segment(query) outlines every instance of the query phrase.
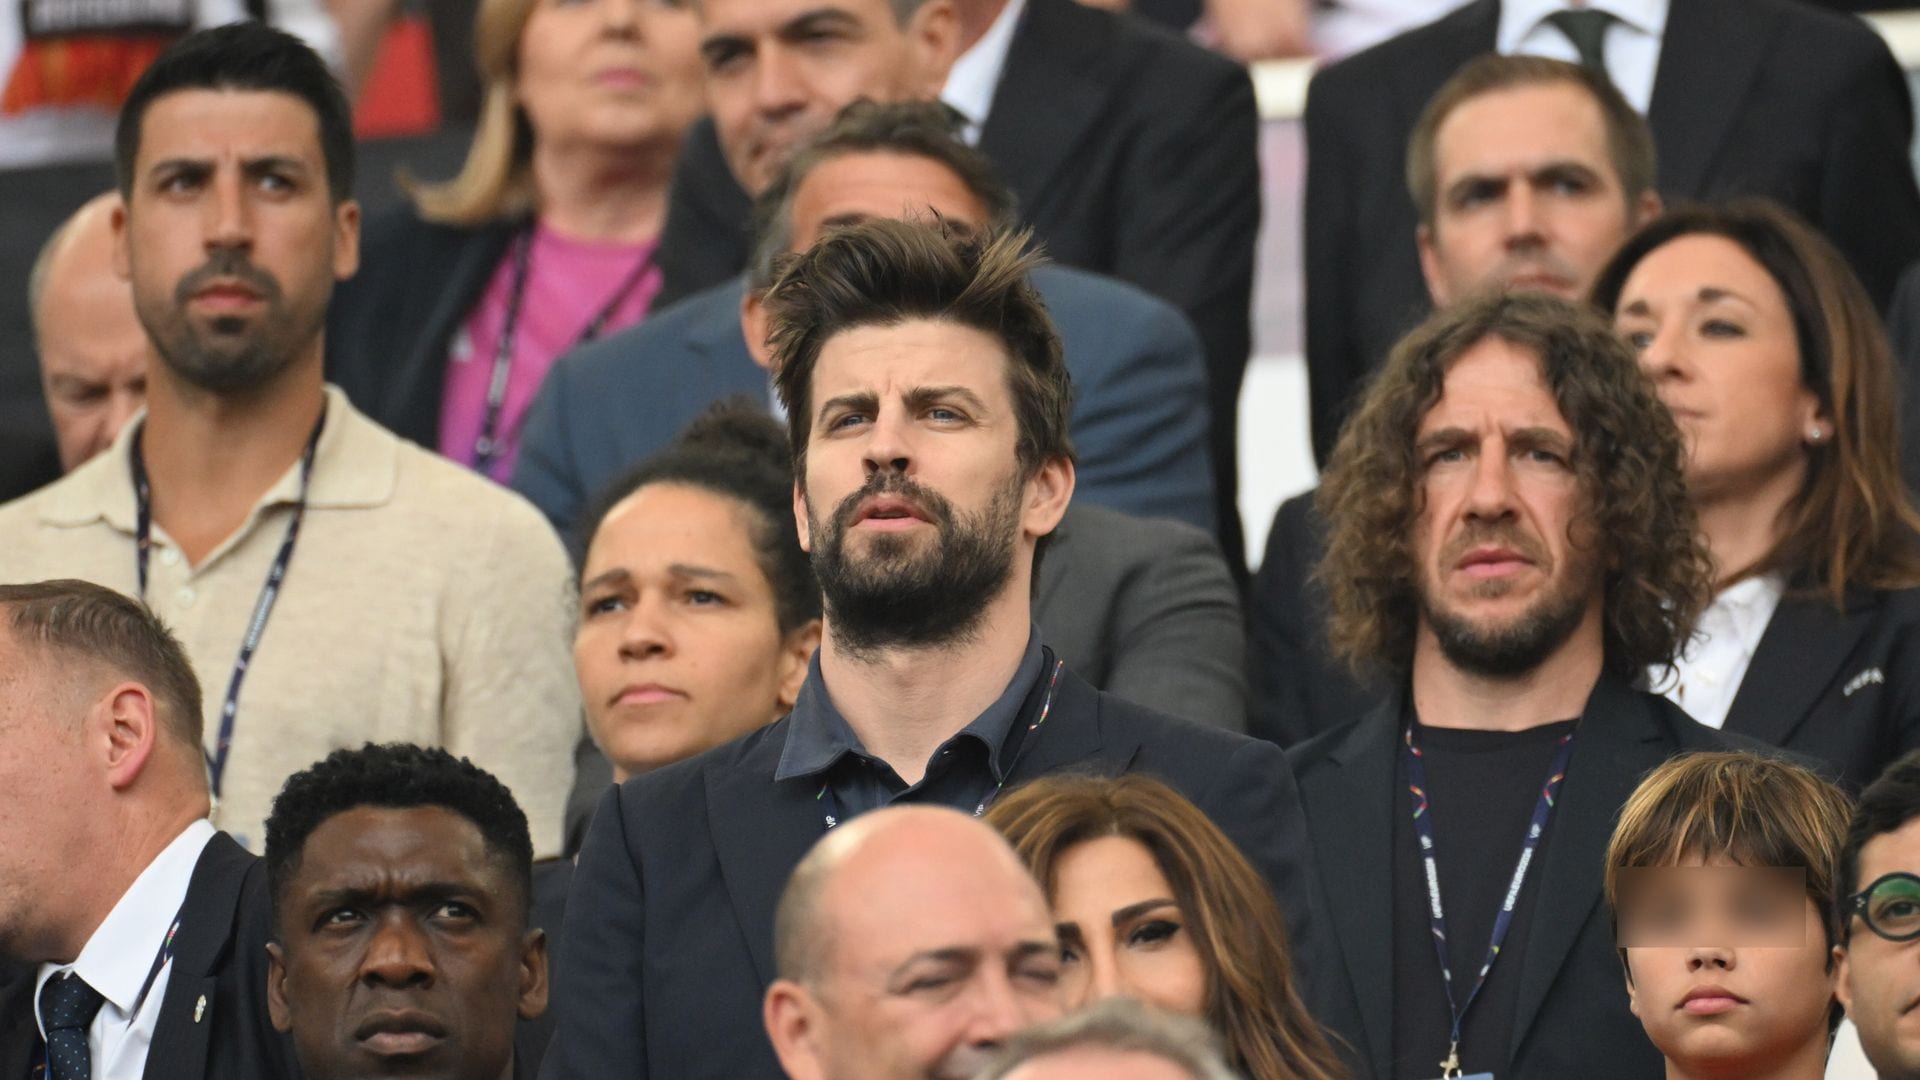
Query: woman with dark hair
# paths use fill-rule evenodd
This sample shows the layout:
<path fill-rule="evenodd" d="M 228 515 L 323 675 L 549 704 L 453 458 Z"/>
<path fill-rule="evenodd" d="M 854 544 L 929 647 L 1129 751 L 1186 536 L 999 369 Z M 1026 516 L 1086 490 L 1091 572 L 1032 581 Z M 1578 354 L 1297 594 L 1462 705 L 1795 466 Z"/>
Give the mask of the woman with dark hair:
<path fill-rule="evenodd" d="M 1115 995 L 1134 997 L 1169 1011 L 1202 1017 L 1221 1035 L 1236 1072 L 1252 1080 L 1338 1080 L 1345 1074 L 1327 1036 L 1309 1014 L 1296 988 L 1284 920 L 1271 891 L 1237 848 L 1204 814 L 1169 786 L 1146 776 L 1044 778 L 1017 789 L 993 805 L 985 818 L 1005 835 L 1047 892 L 1061 931 L 1069 1007 Z"/>
<path fill-rule="evenodd" d="M 1701 721 L 1828 760 L 1855 789 L 1920 740 L 1920 515 L 1900 475 L 1895 366 L 1876 313 L 1862 286 L 1828 242 L 1785 210 L 1762 200 L 1738 200 L 1722 207 L 1677 209 L 1636 232 L 1598 277 L 1591 297 L 1635 348 L 1688 441 L 1688 490 L 1714 564 L 1717 593 L 1673 672 L 1654 671 L 1654 686 Z"/>
<path fill-rule="evenodd" d="M 734 398 L 699 418 L 667 449 L 637 465 L 608 488 L 582 519 L 578 626 L 573 649 L 591 736 L 612 762 L 616 780 L 691 756 L 768 724 L 791 708 L 821 634 L 821 602 L 806 554 L 799 546 L 792 506 L 792 471 L 784 430 L 753 402 Z"/>
<path fill-rule="evenodd" d="M 684 0 L 479 0 L 474 27 L 475 58 L 484 82 L 483 105 L 464 164 L 454 179 L 434 185 L 404 181 L 412 201 L 366 223 L 361 272 L 338 289 L 328 314 L 327 371 L 359 408 L 398 434 L 503 482 L 512 474 L 523 417 L 554 361 L 576 345 L 635 324 L 647 314 L 663 280 L 655 255 L 683 134 L 705 110 L 696 15 Z"/>

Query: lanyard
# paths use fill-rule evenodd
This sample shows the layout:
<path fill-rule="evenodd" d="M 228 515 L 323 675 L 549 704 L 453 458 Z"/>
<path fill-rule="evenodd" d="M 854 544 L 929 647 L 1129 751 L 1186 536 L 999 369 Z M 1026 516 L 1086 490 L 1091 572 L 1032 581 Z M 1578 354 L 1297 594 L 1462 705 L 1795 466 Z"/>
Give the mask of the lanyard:
<path fill-rule="evenodd" d="M 302 453 L 300 491 L 278 552 L 259 593 L 234 665 L 223 703 L 215 751 L 207 755 L 212 795 L 218 799 L 234 731 L 241 687 L 265 629 L 291 561 L 297 537 L 304 515 L 317 446 L 327 415 L 324 405 Z M 151 543 L 151 489 L 142 454 L 143 426 L 132 437 L 130 458 L 137 504 L 136 563 L 140 601 L 146 603 Z"/>
<path fill-rule="evenodd" d="M 1015 728 L 1013 736 L 1019 740 L 1012 761 L 992 790 L 978 802 L 972 813 L 975 818 L 981 817 L 1004 789 L 1008 777 L 1013 776 L 1032 740 L 1029 735 L 1036 737 L 1039 730 L 1048 718 L 1060 675 L 1064 667 L 1064 661 L 1055 660 L 1045 694 L 1036 717 L 1030 725 Z M 826 829 L 831 830 L 843 820 L 839 798 L 828 782 L 824 782 L 816 796 L 817 801 L 821 802 Z"/>
<path fill-rule="evenodd" d="M 513 364 L 515 340 L 529 274 L 533 227 L 529 225 L 520 231 L 514 242 L 512 285 L 487 389 L 481 429 L 474 446 L 473 470 L 486 474 L 502 449 L 500 426 Z M 575 347 L 594 341 L 602 334 L 617 308 L 626 300 L 652 267 L 653 257 L 649 254 L 639 260 L 574 342 Z"/>
<path fill-rule="evenodd" d="M 1550 816 L 1570 759 L 1573 731 L 1560 738 L 1533 813 L 1502 907 L 1496 917 L 1487 955 L 1464 999 L 1456 1003 L 1449 958 L 1444 944 L 1447 940 L 1437 867 L 1435 836 L 1420 747 L 1415 739 L 1414 725 L 1409 724 L 1404 738 L 1407 774 L 1413 805 L 1412 812 L 1428 889 L 1431 929 L 1452 1020 L 1449 1057 L 1441 1063 L 1443 1079 L 1462 1076 L 1458 1051 L 1463 1020 L 1483 986 L 1508 933 L 1521 887 Z"/>
<path fill-rule="evenodd" d="M 184 903 L 182 909 L 172 922 L 160 949 L 155 958 L 129 1013 L 129 1025 L 135 1021 L 158 976 L 174 956 L 175 940 L 181 926 L 181 917 L 184 913 Z"/>

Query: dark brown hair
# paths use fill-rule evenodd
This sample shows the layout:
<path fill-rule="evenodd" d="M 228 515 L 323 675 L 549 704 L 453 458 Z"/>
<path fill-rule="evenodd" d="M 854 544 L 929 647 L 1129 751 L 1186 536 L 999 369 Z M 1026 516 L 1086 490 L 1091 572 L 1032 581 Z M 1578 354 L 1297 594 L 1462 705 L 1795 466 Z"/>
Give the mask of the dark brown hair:
<path fill-rule="evenodd" d="M 1629 678 L 1648 666 L 1671 662 L 1710 595 L 1710 565 L 1685 488 L 1683 438 L 1629 349 L 1594 310 L 1541 293 L 1486 296 L 1438 311 L 1399 343 L 1343 429 L 1319 489 L 1318 502 L 1329 523 L 1327 553 L 1317 571 L 1330 597 L 1329 635 L 1335 651 L 1359 670 L 1378 666 L 1399 674 L 1409 670 L 1420 613 L 1414 536 L 1423 505 L 1415 438 L 1421 420 L 1440 399 L 1448 371 L 1469 349 L 1493 337 L 1537 356 L 1545 382 L 1575 438 L 1573 462 L 1585 506 L 1576 520 L 1604 549 L 1604 635 L 1607 666 Z"/>
<path fill-rule="evenodd" d="M 979 238 L 924 225 L 891 220 L 873 220 L 833 231 L 805 252 L 786 258 L 766 301 L 777 390 L 787 413 L 795 473 L 803 478 L 811 423 L 812 375 L 824 343 L 838 333 L 863 326 L 887 326 L 914 319 L 944 320 L 975 329 L 1002 341 L 1008 353 L 1007 380 L 1018 423 L 1016 454 L 1028 478 L 1048 461 L 1074 458 L 1067 427 L 1071 388 L 1057 332 L 1028 276 L 1040 259 L 1025 252 L 1030 234 L 998 232 Z"/>
<path fill-rule="evenodd" d="M 1496 91 L 1567 82 L 1585 91 L 1600 109 L 1606 130 L 1611 164 L 1629 205 L 1654 188 L 1656 177 L 1655 145 L 1649 125 L 1606 76 L 1563 61 L 1531 56 L 1487 54 L 1465 63 L 1433 96 L 1420 114 L 1409 139 L 1405 164 L 1407 187 L 1424 225 L 1432 226 L 1438 206 L 1436 145 L 1439 128 L 1458 107 L 1470 100 Z"/>
<path fill-rule="evenodd" d="M 26 584 L 0 585 L 0 607 L 5 609 L 15 643 L 39 651 L 51 661 L 45 670 L 92 665 L 115 678 L 139 682 L 151 693 L 162 728 L 199 761 L 202 755 L 202 694 L 188 657 L 175 637 L 151 610 L 118 592 L 88 582 L 66 579 Z"/>
<path fill-rule="evenodd" d="M 1610 317 L 1617 307 L 1627 278 L 1642 260 L 1663 245 L 1686 235 L 1715 235 L 1735 243 L 1766 271 L 1783 293 L 1795 328 L 1803 384 L 1818 397 L 1834 428 L 1833 439 L 1807 449 L 1808 469 L 1804 486 L 1784 512 L 1782 539 L 1755 567 L 1725 567 L 1724 579 L 1775 571 L 1823 586 L 1836 605 L 1843 605 L 1847 588 L 1900 589 L 1920 585 L 1920 517 L 1902 475 L 1899 458 L 1898 387 L 1893 356 L 1875 307 L 1856 276 L 1829 241 L 1788 211 L 1766 200 L 1746 197 L 1718 207 L 1695 206 L 1672 210 L 1635 232 L 1596 278 L 1591 301 Z"/>
<path fill-rule="evenodd" d="M 1110 836 L 1130 838 L 1146 848 L 1167 880 L 1201 955 L 1207 978 L 1206 1018 L 1226 1042 L 1234 1067 L 1252 1080 L 1338 1080 L 1345 1075 L 1328 1037 L 1308 1012 L 1295 985 L 1291 952 L 1283 915 L 1267 884 L 1239 850 L 1206 815 L 1168 785 L 1144 775 L 1113 777 L 1062 776 L 1039 779 L 1010 793 L 990 808 L 985 820 L 1001 831 L 1050 895 L 1055 890 L 1057 861 L 1065 852 L 1087 841 Z"/>

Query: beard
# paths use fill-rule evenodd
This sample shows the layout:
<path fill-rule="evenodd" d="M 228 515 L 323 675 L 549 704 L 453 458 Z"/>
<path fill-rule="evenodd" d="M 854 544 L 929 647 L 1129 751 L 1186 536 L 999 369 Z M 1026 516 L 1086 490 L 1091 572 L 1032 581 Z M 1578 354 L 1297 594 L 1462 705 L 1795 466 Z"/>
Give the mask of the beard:
<path fill-rule="evenodd" d="M 1570 545 L 1565 566 L 1552 565 L 1542 545 L 1509 526 L 1466 530 L 1442 552 L 1441 565 L 1454 565 L 1471 547 L 1493 543 L 1519 552 L 1538 565 L 1545 565 L 1550 576 L 1546 587 L 1528 608 L 1502 623 L 1477 620 L 1445 607 L 1433 582 L 1423 579 L 1418 600 L 1423 615 L 1445 657 L 1453 666 L 1478 677 L 1512 680 L 1537 668 L 1570 639 L 1584 618 L 1597 574 L 1597 559 L 1577 545 Z M 1513 584 L 1503 579 L 1478 583 L 1472 590 L 1475 597 L 1493 599 L 1510 592 Z"/>
<path fill-rule="evenodd" d="M 305 346 L 318 334 L 325 309 L 324 302 L 311 311 L 292 311 L 276 278 L 252 264 L 242 251 L 226 248 L 215 251 L 205 264 L 181 278 L 167 304 L 143 303 L 136 292 L 136 307 L 162 361 L 182 382 L 220 396 L 242 395 L 270 384 L 298 360 Z M 261 311 L 249 316 L 216 316 L 202 324 L 187 314 L 192 296 L 217 277 L 241 281 L 261 297 Z"/>
<path fill-rule="evenodd" d="M 1010 580 L 1019 528 L 1019 502 L 1025 483 L 1019 479 L 995 493 L 982 512 L 958 513 L 944 497 L 896 472 L 880 472 L 838 504 L 828 522 L 820 522 L 810 497 L 805 500 L 810 531 L 815 540 L 811 561 L 824 596 L 828 629 L 836 645 L 854 657 L 888 647 L 924 648 L 967 641 L 976 632 L 988 606 Z M 937 531 L 931 544 L 917 536 L 887 533 L 867 535 L 864 554 L 847 550 L 861 502 L 883 493 L 913 500 Z"/>

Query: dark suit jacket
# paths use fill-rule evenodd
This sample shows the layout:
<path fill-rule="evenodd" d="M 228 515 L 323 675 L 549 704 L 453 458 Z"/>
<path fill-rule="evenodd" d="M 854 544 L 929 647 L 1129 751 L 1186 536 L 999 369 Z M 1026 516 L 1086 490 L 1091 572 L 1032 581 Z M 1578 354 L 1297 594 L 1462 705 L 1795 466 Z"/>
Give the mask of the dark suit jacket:
<path fill-rule="evenodd" d="M 271 930 L 271 906 L 265 865 L 222 832 L 207 845 L 195 867 L 183 909 L 169 978 L 143 1075 L 149 1080 L 193 1080 L 200 1077 L 258 1080 L 299 1077 L 290 1039 L 275 1032 L 267 1015 L 265 946 Z M 0 1078 L 24 1077 L 39 1040 L 33 1018 L 33 970 L 0 991 Z M 202 998 L 207 1003 L 198 1020 L 194 1014 Z"/>
<path fill-rule="evenodd" d="M 511 222 L 473 229 L 427 223 L 407 204 L 399 204 L 369 219 L 364 228 L 360 272 L 336 288 L 328 313 L 325 366 L 328 380 L 341 387 L 356 406 L 379 424 L 420 445 L 436 450 L 449 346 L 506 253 L 517 226 Z"/>
<path fill-rule="evenodd" d="M 1897 276 L 1920 252 L 1920 197 L 1909 156 L 1913 117 L 1907 82 L 1883 41 L 1859 20 L 1787 0 L 1672 0 L 1648 116 L 1659 151 L 1659 191 L 1670 200 L 1765 194 L 1800 212 L 1836 243 L 1884 308 Z M 1494 49 L 1499 0 L 1475 0 L 1454 12 L 1326 68 L 1310 85 L 1305 117 L 1308 165 L 1304 208 L 1307 353 L 1315 456 L 1323 465 L 1354 397 L 1397 339 L 1430 309 L 1414 243 L 1418 217 L 1404 183 L 1404 156 L 1413 123 L 1429 98 L 1463 62 Z"/>
<path fill-rule="evenodd" d="M 772 779 L 789 730 L 785 719 L 735 742 L 608 790 L 596 814 L 576 874 L 566 934 L 560 1025 L 542 1076 L 750 1080 L 781 1075 L 760 1022 L 761 994 L 773 978 L 773 908 L 792 868 L 824 831 L 815 783 Z M 1029 744 L 1013 781 L 1075 768 L 1107 775 L 1138 771 L 1158 775 L 1189 796 L 1236 842 L 1276 889 L 1290 920 L 1302 966 L 1315 971 L 1318 928 L 1307 915 L 1314 878 L 1296 794 L 1280 753 L 1268 744 L 1170 719 L 1096 691 L 1070 672 L 1063 676 L 1044 737 Z"/>
<path fill-rule="evenodd" d="M 1824 594 L 1788 593 L 1769 622 L 1726 717 L 1724 728 L 1831 766 L 1837 779 L 1856 792 L 1877 777 L 1885 766 L 1920 744 L 1920 589 L 1885 592 L 1856 591 L 1849 595 L 1843 612 Z"/>
<path fill-rule="evenodd" d="M 1910 489 L 1920 489 L 1920 263 L 1908 268 L 1899 278 L 1887 314 L 1887 329 L 1896 364 L 1900 414 L 1903 419 L 1900 429 L 1900 453 L 1902 473 Z"/>
<path fill-rule="evenodd" d="M 1603 855 L 1620 807 L 1645 773 L 1679 751 L 1752 747 L 1696 723 L 1663 698 L 1633 690 L 1618 679 L 1603 677 L 1594 688 L 1582 718 L 1547 844 L 1534 871 L 1542 875 L 1528 927 L 1509 1069 L 1495 1071 L 1500 1077 L 1611 1080 L 1661 1077 L 1664 1061 L 1629 1010 L 1609 910 L 1602 893 Z M 1303 800 L 1338 956 L 1340 985 L 1324 993 L 1321 1019 L 1359 1051 L 1356 1076 L 1390 1077 L 1392 1014 L 1393 813 L 1400 804 L 1393 783 L 1403 715 L 1400 693 L 1358 720 L 1287 751 Z"/>
<path fill-rule="evenodd" d="M 1069 422 L 1078 462 L 1075 498 L 1140 515 L 1173 518 L 1213 529 L 1213 477 L 1207 461 L 1206 378 L 1198 341 L 1180 312 L 1128 285 L 1064 267 L 1044 266 L 1031 275 L 1060 331 L 1075 392 Z M 744 285 L 738 278 L 667 309 L 636 326 L 574 351 L 554 366 L 526 417 L 512 486 L 540 508 L 563 534 L 570 535 L 582 507 L 625 467 L 664 447 L 712 404 L 735 393 L 770 401 L 770 377 L 752 361 L 740 326 L 739 311 Z"/>
<path fill-rule="evenodd" d="M 1157 27 L 1064 0 L 1030 0 L 1012 41 L 979 146 L 1017 196 L 1022 216 L 1057 261 L 1131 282 L 1183 309 L 1198 330 L 1208 359 L 1214 469 L 1219 491 L 1215 514 L 1230 563 L 1244 564 L 1237 509 L 1235 458 L 1238 395 L 1251 348 L 1250 305 L 1261 196 L 1257 144 L 1258 116 L 1250 79 L 1240 67 Z M 748 203 L 724 162 L 710 122 L 693 128 L 683 148 L 662 243 L 663 303 L 712 287 L 739 273 L 746 264 Z"/>

